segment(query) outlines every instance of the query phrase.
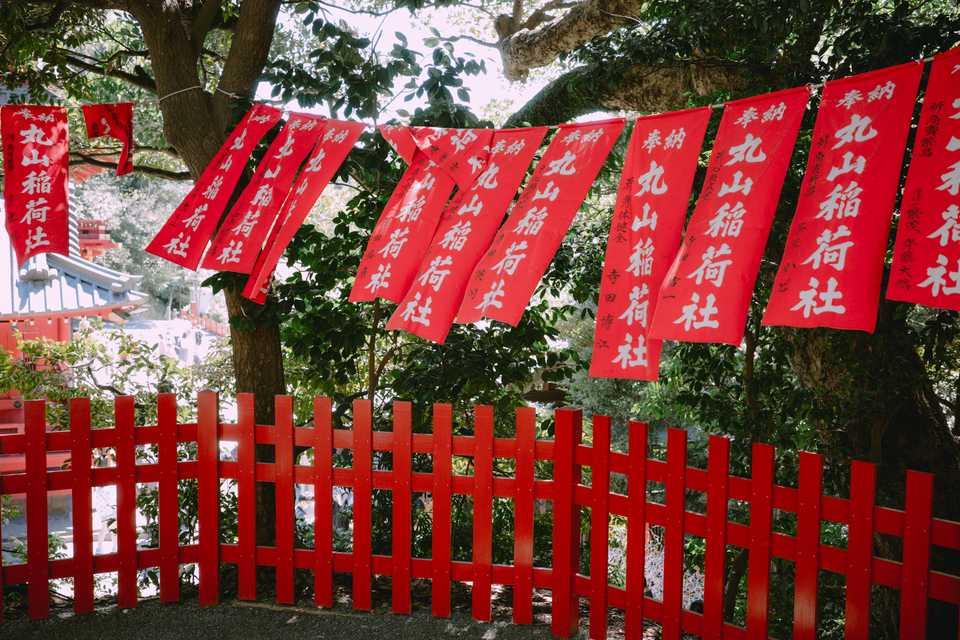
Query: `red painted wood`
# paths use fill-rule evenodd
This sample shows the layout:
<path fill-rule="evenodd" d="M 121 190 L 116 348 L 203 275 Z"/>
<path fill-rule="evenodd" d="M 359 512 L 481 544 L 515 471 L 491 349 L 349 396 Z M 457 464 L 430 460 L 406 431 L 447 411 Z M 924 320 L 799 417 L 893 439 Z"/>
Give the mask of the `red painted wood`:
<path fill-rule="evenodd" d="M 679 640 L 682 630 L 681 621 L 683 578 L 683 563 L 687 444 L 687 433 L 683 429 L 668 429 L 667 456 L 667 469 L 665 479 L 665 500 L 666 522 L 664 537 L 664 567 L 662 621 L 662 637 L 666 640 Z"/>
<path fill-rule="evenodd" d="M 333 525 L 332 506 L 333 474 L 332 404 L 330 398 L 319 397 L 314 399 L 314 427 L 316 435 L 314 452 L 315 528 L 314 542 L 315 546 L 314 581 L 315 603 L 318 607 L 329 608 L 333 606 Z"/>
<path fill-rule="evenodd" d="M 90 402 L 88 398 L 75 398 L 70 400 L 71 468 L 73 477 L 71 498 L 74 577 L 74 611 L 78 614 L 87 613 L 93 610 L 94 586 L 94 567 L 92 541 L 92 460 L 90 426 Z"/>
<path fill-rule="evenodd" d="M 871 574 L 873 552 L 874 514 L 874 504 L 876 488 L 876 469 L 873 464 L 855 460 L 851 466 L 850 506 L 847 557 L 847 574 L 845 616 L 845 640 L 866 640 L 869 635 L 870 613 Z"/>
<path fill-rule="evenodd" d="M 703 637 L 722 638 L 724 631 L 724 602 L 727 518 L 729 493 L 728 488 L 730 441 L 724 437 L 710 436 L 708 446 L 708 484 L 706 514 L 706 529 L 704 569 L 704 589 L 703 630 Z"/>
<path fill-rule="evenodd" d="M 590 557 L 590 602 L 589 637 L 599 639 L 607 638 L 608 544 L 610 483 L 609 470 L 610 446 L 610 418 L 605 416 L 594 416 L 592 421 L 593 425 L 593 440 L 592 451 L 593 461 L 591 477 L 592 484 L 591 491 L 593 500 L 591 514 Z"/>
<path fill-rule="evenodd" d="M 631 421 L 628 426 L 629 467 L 628 476 L 628 518 L 627 539 L 625 636 L 627 640 L 641 640 L 643 635 L 646 547 L 647 528 L 646 511 L 646 468 L 648 433 L 648 426 L 644 423 Z"/>
<path fill-rule="evenodd" d="M 474 410 L 475 437 L 473 511 L 473 553 L 474 575 L 472 590 L 472 613 L 475 620 L 490 621 L 491 613 L 492 547 L 493 467 L 493 409 L 489 406 L 476 406 Z"/>
<path fill-rule="evenodd" d="M 392 505 L 392 552 L 393 564 L 392 587 L 392 607 L 394 613 L 407 614 L 411 613 L 411 550 L 412 526 L 411 522 L 412 476 L 412 407 L 410 402 L 398 401 L 393 405 L 393 463 L 392 478 L 393 482 Z"/>
<path fill-rule="evenodd" d="M 291 396 L 282 395 L 275 398 L 275 438 L 275 463 L 276 479 L 275 483 L 276 551 L 276 596 L 278 604 L 294 604 L 294 581 L 295 506 L 294 497 L 294 431 Z"/>
<path fill-rule="evenodd" d="M 211 391 L 201 391 L 198 400 L 198 459 L 199 465 L 198 488 L 199 556 L 199 600 L 202 607 L 216 605 L 219 601 L 219 449 L 218 430 L 219 416 L 218 397 L 216 393 Z"/>
<path fill-rule="evenodd" d="M 118 587 L 118 607 L 123 608 L 134 608 L 137 604 L 138 597 L 137 574 L 137 543 L 136 520 L 137 498 L 136 475 L 135 408 L 134 397 L 122 396 L 115 399 L 115 413 L 117 484 L 117 518 L 116 522 L 119 568 L 117 573 Z"/>
<path fill-rule="evenodd" d="M 912 640 L 926 637 L 927 629 L 927 604 L 928 598 L 932 508 L 934 477 L 930 474 L 908 470 L 906 480 L 906 491 L 903 542 L 903 562 L 901 590 L 900 621 L 900 640 Z"/>
<path fill-rule="evenodd" d="M 513 610 L 513 622 L 517 624 L 532 624 L 533 570 L 534 536 L 535 478 L 535 458 L 536 418 L 535 409 L 528 407 L 519 407 L 516 412 L 516 459 L 514 493 L 514 512 L 515 520 Z"/>
<path fill-rule="evenodd" d="M 353 518 L 354 522 L 353 537 L 353 608 L 359 610 L 371 610 L 371 592 L 372 558 L 371 552 L 372 536 L 372 481 L 371 477 L 372 455 L 372 422 L 370 401 L 356 399 L 353 404 L 354 423 L 353 428 L 354 439 L 353 458 L 354 492 Z"/>
<path fill-rule="evenodd" d="M 582 413 L 578 410 L 560 409 L 555 412 L 555 439 L 553 493 L 553 590 L 551 627 L 553 635 L 559 637 L 568 637 L 577 631 L 579 617 L 577 596 L 574 590 L 574 579 L 577 569 L 578 553 L 574 552 L 579 545 L 579 509 L 574 506 L 574 494 L 579 475 L 574 460 L 575 448 L 579 445 L 582 431 Z"/>
<path fill-rule="evenodd" d="M 433 473 L 432 499 L 433 509 L 431 551 L 432 559 L 431 566 L 432 586 L 431 584 L 432 616 L 450 618 L 451 600 L 451 509 L 452 445 L 452 407 L 448 404 L 435 404 L 433 408 Z"/>
<path fill-rule="evenodd" d="M 750 548 L 747 577 L 748 600 L 747 605 L 747 639 L 752 640 L 768 639 L 769 584 L 772 535 L 772 520 L 773 510 L 772 499 L 775 468 L 774 448 L 768 444 L 753 444 L 752 457 L 752 466 L 750 520 Z"/>
<path fill-rule="evenodd" d="M 237 395 L 238 461 L 237 495 L 239 560 L 238 561 L 238 586 L 237 599 L 243 601 L 255 601 L 257 596 L 256 577 L 256 486 L 255 474 L 256 458 L 254 404 L 255 399 L 253 393 L 241 393 Z"/>
<path fill-rule="evenodd" d="M 794 639 L 799 640 L 815 640 L 817 633 L 817 594 L 820 559 L 821 511 L 823 460 L 821 456 L 803 451 L 799 457 L 798 501 L 796 542 L 797 556 L 795 568 Z"/>
<path fill-rule="evenodd" d="M 25 401 L 24 413 L 25 434 L 26 510 L 27 541 L 28 589 L 28 608 L 30 617 L 34 619 L 46 619 L 49 615 L 49 606 L 48 521 L 46 451 L 45 434 L 46 430 L 45 411 L 45 403 L 41 400 Z"/>

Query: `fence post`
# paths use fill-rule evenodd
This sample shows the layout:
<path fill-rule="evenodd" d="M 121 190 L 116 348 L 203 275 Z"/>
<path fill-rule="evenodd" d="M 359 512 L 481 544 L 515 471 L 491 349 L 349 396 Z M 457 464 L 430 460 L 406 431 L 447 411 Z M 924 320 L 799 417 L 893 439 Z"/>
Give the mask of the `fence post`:
<path fill-rule="evenodd" d="M 625 637 L 629 640 L 638 640 L 642 637 L 644 629 L 643 620 L 644 611 L 646 544 L 647 531 L 646 510 L 646 495 L 647 487 L 646 474 L 648 431 L 647 424 L 631 420 L 628 426 L 628 454 L 629 458 L 626 581 L 627 603 L 625 615 Z"/>
<path fill-rule="evenodd" d="M 27 550 L 29 616 L 34 619 L 46 619 L 49 614 L 48 515 L 47 488 L 45 402 L 41 400 L 31 400 L 25 402 L 25 447 Z"/>
<path fill-rule="evenodd" d="M 449 617 L 451 604 L 450 564 L 451 558 L 451 504 L 452 456 L 452 407 L 448 404 L 435 404 L 433 411 L 433 480 L 432 503 L 433 507 L 432 530 L 432 582 L 431 587 L 432 615 L 436 617 Z"/>
<path fill-rule="evenodd" d="M 371 587 L 372 501 L 371 469 L 372 465 L 372 427 L 371 402 L 367 400 L 355 400 L 353 404 L 353 466 L 354 492 L 353 519 L 354 523 L 353 536 L 353 586 L 352 590 L 353 606 L 354 610 L 369 610 L 371 606 Z"/>
<path fill-rule="evenodd" d="M 294 604 L 294 546 L 295 528 L 294 495 L 294 431 L 291 396 L 279 395 L 275 397 L 275 499 L 276 545 L 276 599 L 279 604 Z"/>
<path fill-rule="evenodd" d="M 475 432 L 473 508 L 473 545 L 472 554 L 474 578 L 471 593 L 473 618 L 480 621 L 489 621 L 491 616 L 492 542 L 492 534 L 493 478 L 492 474 L 493 456 L 493 411 L 491 406 L 475 406 L 474 411 Z"/>
<path fill-rule="evenodd" d="M 728 497 L 730 442 L 726 437 L 710 436 L 708 447 L 708 485 L 706 515 L 706 530 L 704 570 L 704 623 L 703 636 L 710 638 L 722 638 L 724 631 L 724 597 L 726 577 L 725 571 L 726 551 L 726 534 L 728 515 Z"/>
<path fill-rule="evenodd" d="M 72 504 L 74 583 L 74 611 L 78 614 L 90 612 L 93 608 L 94 584 L 94 574 L 92 540 L 92 460 L 90 426 L 90 398 L 75 398 L 70 400 L 71 464 L 73 483 L 71 498 Z"/>
<path fill-rule="evenodd" d="M 238 543 L 238 561 L 237 570 L 238 576 L 237 599 L 243 601 L 256 600 L 256 547 L 257 543 L 256 502 L 256 485 L 255 472 L 256 466 L 255 415 L 254 411 L 255 397 L 253 393 L 238 393 L 237 398 L 237 406 L 238 448 L 237 452 L 238 470 L 237 493 Z"/>
<path fill-rule="evenodd" d="M 681 429 L 670 428 L 668 434 L 665 486 L 665 509 L 666 519 L 664 551 L 664 559 L 662 636 L 666 640 L 679 640 L 682 632 L 681 612 L 682 608 L 684 563 L 683 559 L 687 452 L 687 432 Z"/>
<path fill-rule="evenodd" d="M 853 461 L 851 471 L 849 529 L 848 533 L 845 620 L 845 640 L 866 640 L 869 634 L 871 583 L 873 552 L 874 505 L 876 486 L 876 469 L 873 464 L 861 461 Z"/>
<path fill-rule="evenodd" d="M 179 551 L 179 514 L 176 395 L 165 393 L 158 395 L 157 401 L 159 441 L 158 446 L 159 485 L 158 490 L 160 566 L 160 598 L 163 603 L 178 603 L 180 596 Z"/>
<path fill-rule="evenodd" d="M 610 418 L 606 416 L 593 416 L 592 469 L 591 467 L 592 491 L 590 549 L 590 579 L 591 591 L 589 615 L 589 638 L 600 639 L 606 638 L 607 632 L 608 553 L 610 479 L 609 474 Z"/>
<path fill-rule="evenodd" d="M 772 517 L 773 513 L 772 498 L 774 479 L 774 448 L 768 444 L 755 443 L 752 448 L 751 499 L 749 528 L 750 532 L 750 549 L 748 562 L 747 589 L 747 637 L 751 640 L 766 640 L 768 636 L 768 625 L 770 565 L 772 538 Z"/>
<path fill-rule="evenodd" d="M 906 478 L 906 491 L 904 523 L 900 618 L 900 640 L 909 640 L 926 637 L 930 555 L 932 506 L 934 478 L 932 474 L 913 471 L 908 471 Z"/>
<path fill-rule="evenodd" d="M 818 609 L 817 604 L 817 596 L 819 569 L 819 555 L 821 532 L 821 515 L 823 460 L 821 456 L 806 452 L 801 452 L 799 458 L 798 500 L 796 542 L 794 624 L 794 639 L 799 640 L 815 640 L 817 632 Z"/>
<path fill-rule="evenodd" d="M 392 551 L 393 563 L 392 586 L 392 607 L 394 613 L 407 614 L 411 613 L 411 547 L 412 447 L 412 408 L 410 402 L 398 401 L 393 404 L 393 462 L 392 477 L 393 481 L 392 506 Z"/>
<path fill-rule="evenodd" d="M 315 556 L 314 582 L 315 604 L 319 607 L 333 607 L 333 529 L 332 506 L 333 476 L 332 443 L 332 403 L 329 397 L 317 397 L 314 401 L 314 419 L 315 441 L 314 456 L 315 536 L 314 540 Z"/>
<path fill-rule="evenodd" d="M 212 391 L 201 391 L 198 398 L 198 464 L 199 468 L 198 487 L 199 565 L 200 576 L 199 599 L 201 606 L 210 606 L 218 604 L 219 600 L 219 420 L 218 394 Z"/>
<path fill-rule="evenodd" d="M 578 601 L 574 586 L 578 563 L 579 547 L 579 511 L 574 504 L 575 490 L 579 480 L 575 473 L 575 451 L 580 442 L 582 431 L 582 414 L 579 410 L 560 409 L 555 412 L 555 432 L 553 490 L 554 504 L 552 571 L 553 590 L 551 622 L 553 636 L 568 637 L 577 631 L 579 619 Z"/>
<path fill-rule="evenodd" d="M 115 418 L 117 481 L 117 501 L 116 522 L 119 565 L 118 572 L 118 607 L 123 608 L 136 608 L 138 597 L 137 574 L 137 550 L 136 517 L 137 500 L 136 479 L 135 406 L 133 398 L 128 395 L 115 398 Z"/>
<path fill-rule="evenodd" d="M 534 532 L 535 480 L 535 410 L 530 407 L 519 407 L 516 412 L 516 452 L 514 508 L 515 524 L 515 543 L 514 554 L 515 576 L 513 608 L 513 623 L 518 624 L 531 624 L 532 618 Z"/>

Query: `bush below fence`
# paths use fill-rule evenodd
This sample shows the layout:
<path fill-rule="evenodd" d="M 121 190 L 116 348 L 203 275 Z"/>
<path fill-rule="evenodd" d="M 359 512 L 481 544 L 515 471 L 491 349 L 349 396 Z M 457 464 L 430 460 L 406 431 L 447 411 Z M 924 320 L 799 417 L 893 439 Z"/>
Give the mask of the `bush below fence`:
<path fill-rule="evenodd" d="M 0 567 L 0 587 L 27 583 L 29 614 L 36 619 L 49 616 L 49 580 L 72 577 L 76 612 L 92 611 L 95 574 L 117 572 L 119 607 L 136 607 L 138 570 L 159 567 L 160 600 L 179 602 L 181 564 L 198 563 L 200 604 L 212 605 L 220 601 L 220 565 L 236 564 L 238 599 L 255 600 L 257 566 L 275 568 L 277 602 L 291 605 L 296 599 L 295 570 L 312 570 L 315 605 L 333 606 L 333 573 L 351 574 L 353 608 L 370 609 L 372 576 L 391 576 L 393 612 L 411 612 L 411 579 L 430 579 L 432 614 L 450 616 L 452 580 L 470 583 L 473 617 L 490 620 L 492 585 L 512 586 L 514 623 L 532 623 L 533 589 L 550 589 L 552 633 L 565 637 L 577 630 L 580 597 L 589 600 L 589 637 L 605 638 L 609 607 L 624 609 L 627 637 L 639 637 L 645 620 L 660 623 L 663 638 L 678 639 L 683 632 L 709 638 L 768 638 L 771 559 L 794 562 L 793 637 L 816 638 L 820 570 L 845 577 L 844 620 L 846 638 L 868 638 L 872 587 L 879 585 L 899 590 L 900 637 L 924 637 L 929 599 L 960 605 L 960 577 L 931 570 L 931 547 L 960 551 L 960 523 L 932 518 L 933 477 L 923 472 L 907 472 L 905 510 L 875 506 L 876 468 L 866 462 L 852 462 L 850 500 L 822 494 L 823 459 L 817 454 L 800 453 L 798 487 L 776 486 L 773 447 L 754 444 L 750 479 L 729 474 L 730 441 L 716 436 L 709 438 L 707 469 L 688 466 L 686 432 L 669 429 L 666 461 L 649 458 L 647 425 L 631 421 L 627 454 L 610 450 L 610 418 L 592 418 L 592 445 L 583 445 L 581 412 L 565 408 L 555 411 L 555 440 L 536 439 L 536 416 L 531 408 L 517 408 L 514 438 L 494 438 L 492 407 L 479 406 L 474 409 L 474 436 L 454 436 L 451 405 L 434 405 L 431 434 L 412 433 L 410 402 L 393 403 L 393 431 L 373 431 L 370 402 L 354 401 L 352 429 L 334 429 L 330 399 L 315 399 L 313 427 L 294 428 L 291 397 L 276 397 L 276 425 L 255 425 L 252 395 L 240 394 L 236 424 L 220 423 L 216 393 L 200 393 L 196 423 L 178 424 L 175 397 L 159 395 L 157 426 L 135 426 L 133 398 L 117 398 L 114 428 L 91 429 L 89 399 L 71 401 L 69 431 L 47 432 L 43 401 L 27 401 L 25 434 L 0 436 L 0 454 L 24 454 L 26 472 L 0 476 L 0 495 L 26 494 L 27 563 Z M 335 486 L 353 490 L 352 551 L 335 552 L 332 499 L 315 501 L 313 550 L 296 547 L 295 484 L 313 485 L 315 496 L 332 496 Z M 64 490 L 73 492 L 73 557 L 50 560 L 47 555 L 47 492 Z M 117 553 L 93 555 L 90 514 L 91 488 L 110 485 L 117 488 Z M 727 546 L 748 549 L 746 627 L 723 620 Z M 687 535 L 704 539 L 702 613 L 683 609 L 684 540 Z M 154 549 L 137 549 L 137 483 L 158 483 L 159 546 Z M 451 501 L 455 494 L 473 498 L 472 558 L 468 563 L 451 559 Z M 492 563 L 494 498 L 513 500 L 514 545 L 512 565 Z M 411 556 L 411 502 L 414 492 L 431 494 L 431 558 Z M 179 538 L 178 481 L 198 481 L 199 542 L 183 545 Z M 609 517 L 612 513 L 627 519 L 625 588 L 610 585 L 608 578 Z M 646 534 L 652 524 L 664 531 L 662 599 L 645 596 Z M 391 556 L 373 554 L 371 505 L 374 490 L 391 491 Z M 276 544 L 270 547 L 256 545 L 256 483 L 275 484 Z M 533 566 L 535 501 L 552 503 L 552 567 Z M 237 543 L 220 542 L 220 491 L 224 479 L 236 481 Z M 900 561 L 874 555 L 875 534 L 899 537 L 903 549 Z M 821 525 L 827 521 L 847 527 L 846 549 L 821 542 Z M 580 575 L 581 509 L 589 508 L 589 572 Z M 795 535 L 773 530 L 773 510 L 796 514 Z M 116 467 L 93 467 L 92 451 L 106 446 L 116 449 Z M 728 505 L 732 499 L 749 504 L 749 525 L 729 520 Z M 70 469 L 46 469 L 49 451 L 70 451 Z M 138 465 L 136 451 L 141 444 L 157 446 L 157 463 Z M 514 460 L 514 477 L 493 476 L 494 458 Z M 705 513 L 687 510 L 687 491 L 705 494 Z M 473 476 L 452 473 L 456 456 L 472 458 Z M 344 469 L 333 464 L 335 449 L 351 450 L 353 466 Z M 255 446 L 273 445 L 274 463 L 255 462 Z M 373 452 L 392 453 L 391 470 L 373 468 Z M 414 453 L 432 457 L 430 473 L 413 471 Z M 220 442 L 237 443 L 236 461 L 220 460 Z M 178 460 L 178 444 L 196 443 L 196 460 Z M 611 491 L 611 472 L 627 476 L 627 494 Z M 663 503 L 648 498 L 648 481 L 664 485 Z M 296 465 L 296 448 L 313 449 L 311 465 Z M 536 478 L 537 461 L 552 462 L 551 478 Z M 581 469 L 590 467 L 591 486 L 581 484 Z"/>

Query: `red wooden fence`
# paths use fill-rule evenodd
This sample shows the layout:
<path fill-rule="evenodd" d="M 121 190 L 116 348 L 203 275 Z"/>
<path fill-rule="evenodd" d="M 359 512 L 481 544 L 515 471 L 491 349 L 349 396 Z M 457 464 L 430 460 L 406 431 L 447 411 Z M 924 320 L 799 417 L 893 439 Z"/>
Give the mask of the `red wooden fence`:
<path fill-rule="evenodd" d="M 594 417 L 592 447 L 581 444 L 581 413 L 566 408 L 556 411 L 555 441 L 535 439 L 535 413 L 529 408 L 517 409 L 515 438 L 494 438 L 492 408 L 476 407 L 473 436 L 452 436 L 452 407 L 442 404 L 433 407 L 433 434 L 411 433 L 411 404 L 395 402 L 392 432 L 373 431 L 369 402 L 354 402 L 352 430 L 332 429 L 330 399 L 317 398 L 313 428 L 294 428 L 290 397 L 277 397 L 275 426 L 255 425 L 251 395 L 240 395 L 237 424 L 220 423 L 216 393 L 200 394 L 197 424 L 177 424 L 175 398 L 160 396 L 157 426 L 135 427 L 133 398 L 117 398 L 115 427 L 91 430 L 88 400 L 72 401 L 70 431 L 47 432 L 43 401 L 27 402 L 25 434 L 0 436 L 0 454 L 25 454 L 26 473 L 0 476 L 0 494 L 27 494 L 27 563 L 0 567 L 0 607 L 3 585 L 27 583 L 30 616 L 43 619 L 49 615 L 48 580 L 73 577 L 77 613 L 93 609 L 93 574 L 117 571 L 119 606 L 137 606 L 137 570 L 159 567 L 161 601 L 178 602 L 180 564 L 199 563 L 199 602 L 210 606 L 220 601 L 220 565 L 237 565 L 239 600 L 256 599 L 256 566 L 275 566 L 277 601 L 294 602 L 294 569 L 313 570 L 315 605 L 333 606 L 333 572 L 352 573 L 354 609 L 370 609 L 372 575 L 392 575 L 392 608 L 397 614 L 411 611 L 410 580 L 431 579 L 433 616 L 451 615 L 451 581 L 472 583 L 472 614 L 479 620 L 490 619 L 492 585 L 512 585 L 514 623 L 531 623 L 533 588 L 552 590 L 552 631 L 562 637 L 577 631 L 579 598 L 589 600 L 589 636 L 605 638 L 608 607 L 624 609 L 627 638 L 639 638 L 644 619 L 661 623 L 664 639 L 677 640 L 683 632 L 710 638 L 767 638 L 771 557 L 795 562 L 794 638 L 811 639 L 816 636 L 818 575 L 821 569 L 846 576 L 846 638 L 867 638 L 873 584 L 900 590 L 900 637 L 924 637 L 928 598 L 960 605 L 960 577 L 930 570 L 931 545 L 960 551 L 960 523 L 931 518 L 932 476 L 908 471 L 905 511 L 875 506 L 876 471 L 871 463 L 852 463 L 850 500 L 822 495 L 822 457 L 800 453 L 798 488 L 774 485 L 774 448 L 754 444 L 751 479 L 729 475 L 729 441 L 711 436 L 707 469 L 686 466 L 686 432 L 669 430 L 666 462 L 647 457 L 647 425 L 630 423 L 628 454 L 610 451 L 610 419 Z M 747 617 L 745 629 L 723 621 L 723 600 L 726 546 L 749 548 Z M 73 490 L 73 558 L 47 560 L 47 491 Z M 117 553 L 93 555 L 90 510 L 91 486 L 117 486 Z M 705 538 L 703 613 L 682 609 L 684 536 Z M 159 492 L 159 548 L 138 550 L 135 521 L 137 483 L 155 483 Z M 492 565 L 492 509 L 495 496 L 515 501 L 514 565 Z M 451 561 L 451 495 L 472 495 L 474 507 L 472 562 Z M 649 524 L 665 529 L 663 600 L 644 597 L 645 532 Z M 411 557 L 411 501 L 413 492 L 431 493 L 433 506 L 432 559 Z M 607 584 L 608 520 L 611 513 L 628 518 L 626 589 Z M 194 478 L 199 484 L 199 544 L 179 545 L 177 480 Z M 352 487 L 354 500 L 352 553 L 333 551 L 332 487 Z M 295 547 L 294 483 L 315 485 L 316 500 L 314 550 Z M 371 552 L 372 490 L 392 490 L 392 557 Z M 257 481 L 276 483 L 276 546 L 256 546 L 255 493 Z M 533 567 L 534 500 L 553 502 L 553 568 Z M 237 481 L 238 543 L 219 543 L 219 491 L 224 478 Z M 579 575 L 580 509 L 591 508 L 590 576 Z M 903 538 L 901 562 L 874 556 L 873 537 L 878 533 Z M 847 549 L 821 543 L 821 521 L 848 526 Z M 796 536 L 772 529 L 773 509 L 797 514 Z M 749 502 L 749 526 L 728 521 L 728 500 Z M 91 467 L 92 448 L 115 447 L 116 467 Z M 46 469 L 46 452 L 67 450 L 73 455 L 70 469 Z M 706 513 L 687 511 L 684 496 L 689 490 L 706 494 Z M 515 478 L 493 476 L 494 458 L 515 458 Z M 158 446 L 157 464 L 136 464 L 136 447 L 149 444 Z M 452 456 L 473 457 L 473 477 L 452 474 Z M 433 455 L 432 473 L 412 472 L 413 453 Z M 392 471 L 373 470 L 373 451 L 392 452 Z M 352 449 L 353 468 L 333 467 L 333 449 Z M 610 492 L 611 471 L 628 476 L 628 495 Z M 196 442 L 197 460 L 177 461 L 177 443 Z M 313 447 L 314 466 L 295 465 L 294 447 Z M 219 460 L 220 441 L 238 442 L 237 461 Z M 275 463 L 255 462 L 255 445 L 274 445 Z M 647 481 L 665 485 L 665 503 L 647 500 Z M 535 478 L 535 461 L 553 461 L 553 480 Z M 580 484 L 582 466 L 592 468 L 591 487 Z"/>

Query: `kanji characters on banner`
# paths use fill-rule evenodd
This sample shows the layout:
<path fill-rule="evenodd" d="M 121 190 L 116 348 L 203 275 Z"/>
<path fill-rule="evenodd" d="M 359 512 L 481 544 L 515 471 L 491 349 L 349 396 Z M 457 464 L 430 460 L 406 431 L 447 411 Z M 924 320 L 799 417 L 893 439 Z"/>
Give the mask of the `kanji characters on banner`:
<path fill-rule="evenodd" d="M 438 144 L 438 140 L 445 137 L 462 135 L 465 130 L 451 129 L 435 129 L 428 134 L 422 131 L 414 139 L 417 145 L 412 162 L 395 189 L 376 224 L 368 243 L 349 297 L 351 301 L 366 301 L 379 298 L 398 303 L 409 288 L 415 276 L 424 252 L 434 236 L 443 208 L 454 188 L 455 178 L 445 169 L 473 157 L 483 166 L 487 162 L 477 154 L 475 144 L 468 145 L 443 158 L 444 166 L 437 164 L 423 148 Z M 488 141 L 492 130 L 473 130 L 479 141 L 483 135 Z M 402 134 L 393 127 L 387 140 Z"/>
<path fill-rule="evenodd" d="M 110 137 L 120 142 L 122 147 L 118 160 L 116 175 L 120 176 L 130 173 L 133 169 L 131 154 L 133 139 L 133 104 L 129 102 L 122 103 L 82 105 L 87 135 L 89 139 L 101 137 Z"/>
<path fill-rule="evenodd" d="M 648 339 L 647 335 L 661 283 L 678 249 L 698 158 L 711 112 L 710 107 L 640 118 L 636 121 L 621 177 L 607 245 L 596 320 L 590 376 L 646 380 L 658 380 L 661 341 Z"/>
<path fill-rule="evenodd" d="M 201 266 L 209 269 L 242 273 L 252 272 L 264 241 L 293 183 L 297 170 L 317 142 L 322 125 L 322 118 L 306 114 L 291 114 L 283 128 L 271 144 L 252 178 L 244 188 L 238 199 L 226 216 Z M 344 130 L 334 134 L 346 139 L 348 132 Z"/>
<path fill-rule="evenodd" d="M 809 88 L 802 87 L 726 103 L 707 171 L 707 175 L 680 249 L 667 274 L 660 290 L 649 334 L 651 338 L 670 339 L 687 342 L 711 342 L 739 344 L 742 339 L 751 296 L 786 172 L 809 95 Z"/>
<path fill-rule="evenodd" d="M 282 255 L 321 194 L 343 163 L 364 128 L 362 123 L 326 119 L 323 123 L 322 135 L 297 180 L 296 186 L 285 201 L 263 250 L 259 255 L 252 273 L 243 291 L 245 297 L 261 304 L 265 301 L 270 279 Z"/>
<path fill-rule="evenodd" d="M 4 169 L 4 196 L 6 215 L 6 227 L 20 266 L 31 256 L 50 252 L 69 255 L 68 208 L 67 187 L 69 158 L 67 116 L 66 109 L 60 107 L 28 105 L 5 105 L 0 110 L 0 133 L 2 137 Z"/>
<path fill-rule="evenodd" d="M 494 133 L 489 150 L 489 161 L 484 169 L 478 162 L 474 164 L 474 183 L 467 188 L 459 190 L 446 207 L 432 241 L 423 258 L 413 283 L 387 324 L 387 329 L 401 329 L 435 342 L 444 343 L 464 294 L 468 280 L 476 264 L 493 239 L 506 211 L 547 131 L 547 127 L 499 130 Z"/>
<path fill-rule="evenodd" d="M 502 321 L 515 326 L 519 321 L 525 308 L 611 149 L 626 123 L 622 118 L 605 121 L 561 126 L 538 164 L 533 176 L 489 250 L 485 253 L 471 275 L 456 321 L 462 323 L 473 322 L 485 317 Z"/>
<path fill-rule="evenodd" d="M 872 332 L 875 328 L 886 246 L 904 150 L 923 65 L 916 62 L 826 83 L 813 133 L 811 150 L 797 208 L 763 321 L 765 325 L 812 327 L 822 326 Z"/>
<path fill-rule="evenodd" d="M 165 223 L 146 249 L 150 253 L 190 269 L 196 269 L 250 157 L 253 151 L 264 135 L 280 121 L 283 111 L 266 105 L 255 104 L 232 132 L 185 198 Z"/>
<path fill-rule="evenodd" d="M 935 56 L 926 90 L 903 197 L 890 277 L 886 294 L 887 298 L 947 309 L 960 310 L 960 48 Z"/>

